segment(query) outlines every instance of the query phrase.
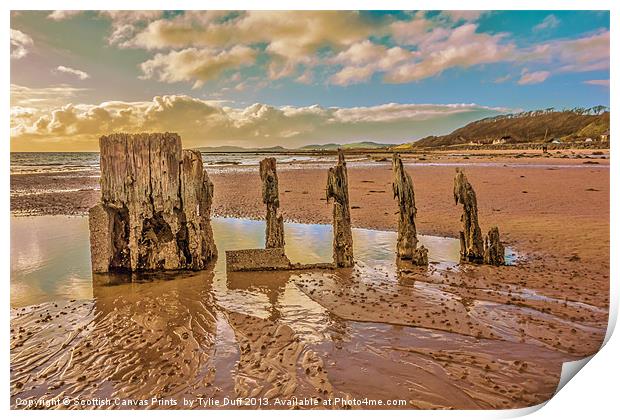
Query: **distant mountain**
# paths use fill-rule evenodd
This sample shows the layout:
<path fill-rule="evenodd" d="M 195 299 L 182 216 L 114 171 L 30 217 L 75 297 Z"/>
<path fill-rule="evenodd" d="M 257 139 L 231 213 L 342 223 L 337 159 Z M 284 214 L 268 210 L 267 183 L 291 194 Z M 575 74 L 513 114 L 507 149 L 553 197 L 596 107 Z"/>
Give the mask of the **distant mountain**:
<path fill-rule="evenodd" d="M 445 136 L 429 136 L 407 145 L 398 146 L 397 149 L 445 146 L 473 143 L 487 144 L 498 143 L 539 143 L 556 139 L 563 141 L 583 140 L 587 138 L 597 139 L 604 134 L 609 134 L 610 120 L 610 114 L 607 108 L 602 106 L 588 109 L 579 108 L 575 109 L 558 111 L 551 109 L 532 111 L 486 118 L 468 124 Z"/>
<path fill-rule="evenodd" d="M 268 152 L 294 152 L 318 150 L 337 150 L 338 148 L 347 149 L 369 149 L 386 148 L 394 146 L 396 144 L 385 144 L 373 142 L 356 142 L 358 143 L 339 144 L 335 143 L 306 145 L 295 149 L 289 149 L 281 146 L 277 146 L 262 148 L 247 148 L 236 146 L 224 146 L 202 147 L 198 148 L 199 151 L 209 153 L 235 153 Z"/>
<path fill-rule="evenodd" d="M 277 146 L 262 148 L 247 148 L 236 146 L 215 146 L 211 147 L 202 147 L 198 148 L 199 151 L 209 153 L 227 153 L 260 152 L 268 152 L 273 151 L 277 152 L 284 151 L 284 152 L 290 150 L 281 146 Z"/>
<path fill-rule="evenodd" d="M 298 150 L 336 150 L 340 148 L 345 149 L 367 149 L 388 148 L 396 145 L 394 144 L 386 144 L 366 141 L 364 142 L 360 142 L 344 144 L 331 143 L 325 144 L 314 144 L 308 145 L 298 148 Z"/>

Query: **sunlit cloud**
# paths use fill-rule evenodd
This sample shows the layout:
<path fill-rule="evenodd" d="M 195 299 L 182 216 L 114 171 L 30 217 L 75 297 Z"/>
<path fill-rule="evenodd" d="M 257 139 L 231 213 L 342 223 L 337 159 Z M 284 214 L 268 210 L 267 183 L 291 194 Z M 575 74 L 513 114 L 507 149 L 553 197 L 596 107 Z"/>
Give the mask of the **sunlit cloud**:
<path fill-rule="evenodd" d="M 29 49 L 33 44 L 33 39 L 28 35 L 20 31 L 10 28 L 10 39 L 11 59 L 20 59 L 24 57 L 29 53 Z"/>
<path fill-rule="evenodd" d="M 592 80 L 588 80 L 584 81 L 585 84 L 609 87 L 610 85 L 610 80 L 608 79 L 594 79 Z"/>
<path fill-rule="evenodd" d="M 278 107 L 257 103 L 244 108 L 229 107 L 214 101 L 207 101 L 184 95 L 155 96 L 152 101 L 136 102 L 110 101 L 96 105 L 80 104 L 69 104 L 51 110 L 43 114 L 29 113 L 28 109 L 14 107 L 11 123 L 11 133 L 14 141 L 27 140 L 38 142 L 64 141 L 68 144 L 74 141 L 89 141 L 95 149 L 98 136 L 109 132 L 174 131 L 180 133 L 188 147 L 226 143 L 250 146 L 264 146 L 277 145 L 300 146 L 310 142 L 325 141 L 354 141 L 362 137 L 370 140 L 403 142 L 434 132 L 438 127 L 455 128 L 464 120 L 493 115 L 508 111 L 503 108 L 493 108 L 472 104 L 399 104 L 393 103 L 369 107 L 333 107 L 327 108 L 316 105 L 304 107 Z"/>
<path fill-rule="evenodd" d="M 88 88 L 79 88 L 65 84 L 59 84 L 41 88 L 33 88 L 15 84 L 11 84 L 10 89 L 11 107 L 19 106 L 27 108 L 36 108 L 40 112 L 44 112 L 52 108 L 58 107 L 62 105 L 75 100 L 92 90 Z"/>
<path fill-rule="evenodd" d="M 512 60 L 516 46 L 512 43 L 503 41 L 507 34 L 496 34 L 492 35 L 477 32 L 477 24 L 468 23 L 451 30 L 446 30 L 442 28 L 435 29 L 423 37 L 419 44 L 420 49 L 416 53 L 416 57 L 413 61 L 402 64 L 397 64 L 386 73 L 385 80 L 390 83 L 404 83 L 419 80 L 437 75 L 448 69 L 456 67 L 467 68 L 478 65 Z"/>
<path fill-rule="evenodd" d="M 539 32 L 547 30 L 553 29 L 559 26 L 560 22 L 560 21 L 555 15 L 551 14 L 549 15 L 543 19 L 543 21 L 533 27 L 532 30 L 535 32 Z"/>
<path fill-rule="evenodd" d="M 610 61 L 610 32 L 607 30 L 603 30 L 596 33 L 573 39 L 565 39 L 555 40 L 539 44 L 527 49 L 522 50 L 519 55 L 519 60 L 525 62 L 537 62 L 550 67 L 556 72 L 583 72 L 609 69 Z"/>
<path fill-rule="evenodd" d="M 83 13 L 83 11 L 77 10 L 55 10 L 50 13 L 47 17 L 49 19 L 57 21 L 61 21 L 63 20 L 70 19 L 77 16 L 82 13 Z"/>
<path fill-rule="evenodd" d="M 478 20 L 484 13 L 488 13 L 487 11 L 473 10 L 445 10 L 440 13 L 447 17 L 454 22 L 465 21 L 469 21 L 469 22 Z"/>
<path fill-rule="evenodd" d="M 521 85 L 525 85 L 542 83 L 550 76 L 550 72 L 546 71 L 541 71 L 529 72 L 528 69 L 523 69 L 521 76 L 517 83 Z"/>
<path fill-rule="evenodd" d="M 57 68 L 52 71 L 55 73 L 62 73 L 71 75 L 83 80 L 90 78 L 89 74 L 83 71 L 69 67 L 60 65 L 62 66 L 55 67 Z"/>
<path fill-rule="evenodd" d="M 140 65 L 144 78 L 150 78 L 169 83 L 185 81 L 194 81 L 194 87 L 201 87 L 204 82 L 219 78 L 225 71 L 238 69 L 245 66 L 249 66 L 253 64 L 257 53 L 250 48 L 242 46 L 235 46 L 229 50 L 217 51 L 206 48 L 201 49 L 191 48 L 178 51 L 172 51 L 166 54 L 161 53 Z"/>

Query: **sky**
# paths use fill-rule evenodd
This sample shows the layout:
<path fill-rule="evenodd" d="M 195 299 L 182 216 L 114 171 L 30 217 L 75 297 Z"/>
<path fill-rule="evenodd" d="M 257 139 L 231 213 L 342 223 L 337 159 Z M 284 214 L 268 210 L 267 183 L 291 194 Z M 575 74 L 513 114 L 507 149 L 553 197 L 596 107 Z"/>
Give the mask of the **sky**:
<path fill-rule="evenodd" d="M 180 133 L 184 147 L 233 145 L 247 147 L 283 146 L 292 148 L 315 143 L 369 141 L 404 144 L 429 135 L 444 135 L 471 121 L 495 115 L 534 109 L 609 106 L 609 11 L 362 11 L 271 12 L 267 11 L 13 11 L 11 15 L 11 151 L 97 151 L 100 135 L 113 132 L 169 131 Z"/>

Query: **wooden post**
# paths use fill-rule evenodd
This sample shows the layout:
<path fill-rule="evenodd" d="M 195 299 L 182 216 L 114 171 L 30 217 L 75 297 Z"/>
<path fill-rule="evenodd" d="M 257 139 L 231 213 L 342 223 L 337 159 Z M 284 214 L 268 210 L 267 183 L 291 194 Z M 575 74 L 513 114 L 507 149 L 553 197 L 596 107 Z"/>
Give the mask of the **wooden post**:
<path fill-rule="evenodd" d="M 338 162 L 336 166 L 329 169 L 327 182 L 326 197 L 328 202 L 333 199 L 333 256 L 335 267 L 352 267 L 354 263 L 353 254 L 353 243 L 351 225 L 349 200 L 348 189 L 348 180 L 345 160 L 343 152 L 340 148 L 338 151 Z"/>
<path fill-rule="evenodd" d="M 119 133 L 100 137 L 101 202 L 89 212 L 91 235 L 91 251 L 94 272 L 121 270 L 134 272 L 145 271 L 188 269 L 202 270 L 217 253 L 210 224 L 210 216 L 213 186 L 204 170 L 200 153 L 192 150 L 182 151 L 180 136 L 172 133 L 152 133 L 130 134 Z"/>
<path fill-rule="evenodd" d="M 267 206 L 266 219 L 266 237 L 265 248 L 284 248 L 285 243 L 284 236 L 284 228 L 282 215 L 278 215 L 279 202 L 278 179 L 276 169 L 276 162 L 275 158 L 266 158 L 260 161 L 260 175 L 262 182 L 262 193 L 263 203 Z"/>
<path fill-rule="evenodd" d="M 482 236 L 478 221 L 477 201 L 475 192 L 462 171 L 457 168 L 454 183 L 454 194 L 455 204 L 463 204 L 463 211 L 461 219 L 463 229 L 460 233 L 461 249 L 461 260 L 468 262 L 482 263 L 484 253 Z"/>
<path fill-rule="evenodd" d="M 402 161 L 398 154 L 394 154 L 393 157 L 392 167 L 394 175 L 393 188 L 393 193 L 399 204 L 399 217 L 397 247 L 397 254 L 399 258 L 411 260 L 414 265 L 428 265 L 428 251 L 424 246 L 418 247 L 418 241 L 415 221 L 417 210 L 415 206 L 415 198 L 414 194 L 413 183 L 409 174 L 404 169 Z"/>

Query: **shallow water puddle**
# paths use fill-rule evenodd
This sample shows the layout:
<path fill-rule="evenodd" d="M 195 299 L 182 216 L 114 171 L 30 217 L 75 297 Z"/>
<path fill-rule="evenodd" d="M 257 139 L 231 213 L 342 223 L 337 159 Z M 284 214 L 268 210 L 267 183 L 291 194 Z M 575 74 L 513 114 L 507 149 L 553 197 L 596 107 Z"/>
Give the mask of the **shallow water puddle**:
<path fill-rule="evenodd" d="M 89 298 L 93 297 L 88 234 L 88 217 L 46 216 L 31 217 L 11 217 L 11 305 L 17 307 L 59 299 L 70 299 Z M 212 222 L 215 240 L 220 254 L 215 266 L 215 291 L 221 293 L 221 297 L 235 291 L 228 288 L 225 281 L 225 250 L 264 247 L 264 222 L 244 219 L 228 218 L 214 218 Z M 286 223 L 286 253 L 293 262 L 311 263 L 332 261 L 332 230 L 330 225 Z M 384 274 L 394 275 L 396 233 L 363 229 L 353 229 L 355 258 L 362 265 L 374 268 Z M 435 269 L 458 264 L 459 243 L 456 239 L 420 235 L 420 242 L 429 249 L 429 258 Z M 256 293 L 249 296 L 240 293 L 233 296 L 235 301 L 256 297 Z M 241 287 L 240 291 L 247 291 L 248 287 Z"/>

